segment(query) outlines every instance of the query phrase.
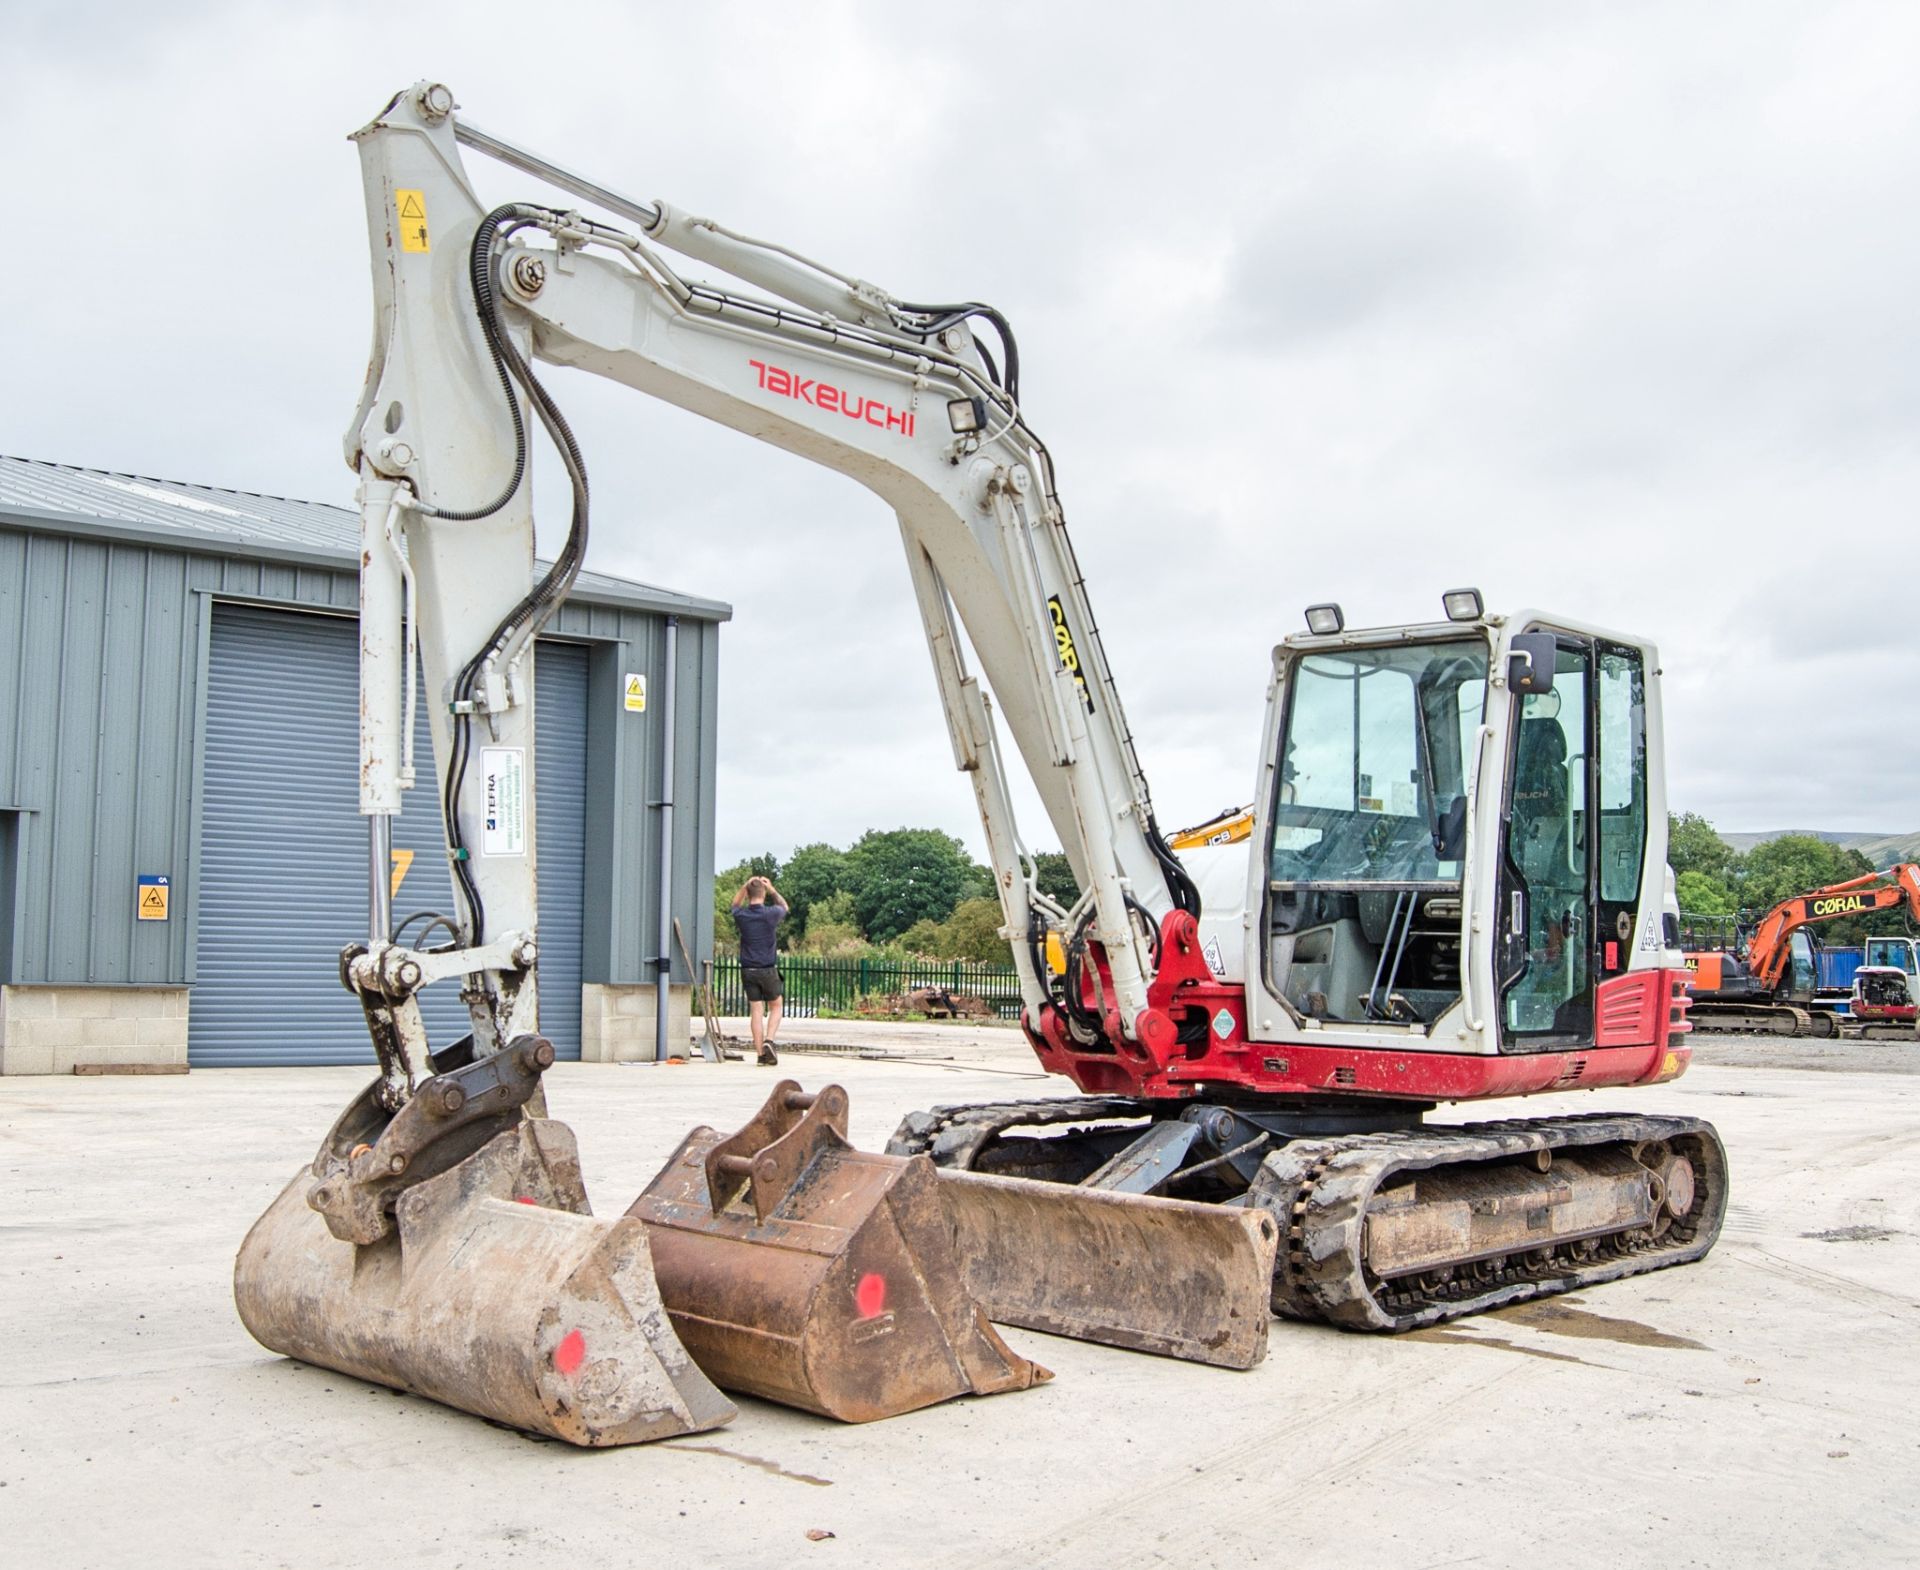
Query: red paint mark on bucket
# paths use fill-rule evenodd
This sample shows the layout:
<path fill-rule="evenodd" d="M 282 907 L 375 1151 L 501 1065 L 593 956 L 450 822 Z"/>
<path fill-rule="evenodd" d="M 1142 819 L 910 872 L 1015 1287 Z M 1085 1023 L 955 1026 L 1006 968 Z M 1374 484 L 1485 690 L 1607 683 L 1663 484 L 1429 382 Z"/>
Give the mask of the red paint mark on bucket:
<path fill-rule="evenodd" d="M 514 1202 L 518 1204 L 530 1206 L 535 1206 L 537 1202 L 532 1198 L 524 1196 L 515 1196 Z"/>
<path fill-rule="evenodd" d="M 572 1330 L 560 1341 L 553 1354 L 553 1366 L 564 1376 L 571 1377 L 585 1361 L 586 1351 L 584 1337 L 578 1328 Z"/>
<path fill-rule="evenodd" d="M 868 1319 L 878 1316 L 885 1308 L 887 1285 L 884 1277 L 876 1273 L 869 1273 L 861 1277 L 856 1290 L 856 1304 L 859 1318 Z"/>

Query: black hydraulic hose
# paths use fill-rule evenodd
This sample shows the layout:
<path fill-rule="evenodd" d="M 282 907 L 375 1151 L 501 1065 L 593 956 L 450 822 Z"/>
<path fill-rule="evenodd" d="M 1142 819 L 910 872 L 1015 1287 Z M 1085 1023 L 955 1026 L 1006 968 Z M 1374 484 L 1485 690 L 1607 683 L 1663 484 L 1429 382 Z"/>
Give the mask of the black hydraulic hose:
<path fill-rule="evenodd" d="M 979 301 L 948 305 L 916 304 L 901 302 L 899 308 L 912 314 L 929 317 L 930 321 L 915 324 L 913 330 L 929 338 L 947 328 L 971 317 L 981 317 L 991 323 L 1000 339 L 1006 363 L 1006 378 L 1001 384 L 1017 405 L 1019 398 L 1020 368 L 1018 346 L 1009 322 L 1000 311 Z"/>
<path fill-rule="evenodd" d="M 1147 837 L 1150 848 L 1160 866 L 1174 907 L 1199 919 L 1202 908 L 1201 896 L 1196 884 L 1168 843 L 1150 807 L 1147 816 Z M 1043 471 L 1043 489 L 1046 499 L 1058 516 L 1064 531 L 1065 508 L 1058 492 L 1054 460 L 1044 441 L 1021 419 L 1017 427 L 1039 454 Z M 1098 628 L 1089 628 L 1089 634 L 1098 648 Z M 1146 794 L 1145 776 L 1135 760 L 1135 766 Z M 1126 739 L 1131 744 L 1130 731 Z"/>
<path fill-rule="evenodd" d="M 1130 891 L 1124 895 L 1125 904 L 1129 910 L 1140 917 L 1145 927 L 1150 947 L 1150 963 L 1157 973 L 1160 961 L 1160 939 L 1159 928 L 1151 913 Z"/>
<path fill-rule="evenodd" d="M 1147 822 L 1149 844 L 1166 878 L 1168 890 L 1176 908 L 1198 918 L 1201 912 L 1201 901 L 1197 885 L 1168 844 L 1153 814 L 1149 811 Z"/>
<path fill-rule="evenodd" d="M 394 927 L 393 942 L 398 944 L 407 928 L 424 919 L 426 923 L 417 942 L 411 946 L 419 947 L 436 928 L 445 929 L 452 945 L 457 947 L 460 941 L 459 929 L 450 918 L 438 912 L 424 910 L 412 913 Z"/>
<path fill-rule="evenodd" d="M 484 904 L 472 876 L 457 805 L 471 751 L 471 706 L 474 690 L 487 661 L 499 652 L 526 620 L 550 611 L 570 591 L 583 563 L 589 528 L 589 488 L 582 454 L 565 418 L 506 332 L 494 283 L 494 260 L 500 232 L 559 217 L 548 210 L 523 204 L 508 204 L 489 212 L 476 229 L 469 255 L 469 275 L 476 313 L 506 394 L 515 435 L 515 465 L 509 484 L 489 506 L 466 511 L 431 510 L 433 515 L 451 521 L 477 521 L 503 509 L 523 484 L 527 463 L 526 433 L 514 383 L 524 389 L 561 456 L 569 476 L 573 502 L 568 539 L 547 574 L 510 611 L 461 670 L 454 682 L 455 719 L 443 805 L 453 866 L 470 919 L 470 942 L 477 946 L 485 941 Z"/>
<path fill-rule="evenodd" d="M 1097 1036 L 1104 1031 L 1104 1022 L 1099 1010 L 1086 1007 L 1081 997 L 1083 968 L 1086 960 L 1087 932 L 1094 918 L 1096 908 L 1090 905 L 1066 945 L 1064 983 L 1062 1000 L 1070 1019 L 1085 1031 Z"/>

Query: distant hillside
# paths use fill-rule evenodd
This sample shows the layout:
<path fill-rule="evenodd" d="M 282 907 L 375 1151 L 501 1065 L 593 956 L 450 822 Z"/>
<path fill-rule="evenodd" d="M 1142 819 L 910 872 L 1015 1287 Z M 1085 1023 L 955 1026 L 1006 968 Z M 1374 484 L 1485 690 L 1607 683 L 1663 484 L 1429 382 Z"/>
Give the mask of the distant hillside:
<path fill-rule="evenodd" d="M 1767 832 L 1724 832 L 1720 837 L 1737 851 L 1744 853 L 1763 843 L 1791 834 L 1804 835 L 1845 848 L 1858 850 L 1880 869 L 1905 861 L 1920 861 L 1920 832 L 1906 833 L 1845 832 L 1793 829 Z"/>

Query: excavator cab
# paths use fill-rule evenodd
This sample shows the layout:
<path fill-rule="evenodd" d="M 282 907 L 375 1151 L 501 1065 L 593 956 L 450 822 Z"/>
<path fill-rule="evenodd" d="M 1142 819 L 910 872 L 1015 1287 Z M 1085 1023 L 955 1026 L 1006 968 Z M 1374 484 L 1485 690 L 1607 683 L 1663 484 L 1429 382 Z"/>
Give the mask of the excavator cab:
<path fill-rule="evenodd" d="M 1272 994 L 1307 1027 L 1386 1040 L 1454 1041 L 1473 1035 L 1479 1051 L 1523 1052 L 1594 1045 L 1598 1007 L 1607 988 L 1671 947 L 1659 898 L 1665 850 L 1650 837 L 1649 649 L 1615 635 L 1477 615 L 1468 622 L 1291 638 L 1277 650 L 1273 790 L 1267 821 L 1261 974 Z M 1486 976 L 1471 974 L 1477 931 L 1495 932 Z"/>

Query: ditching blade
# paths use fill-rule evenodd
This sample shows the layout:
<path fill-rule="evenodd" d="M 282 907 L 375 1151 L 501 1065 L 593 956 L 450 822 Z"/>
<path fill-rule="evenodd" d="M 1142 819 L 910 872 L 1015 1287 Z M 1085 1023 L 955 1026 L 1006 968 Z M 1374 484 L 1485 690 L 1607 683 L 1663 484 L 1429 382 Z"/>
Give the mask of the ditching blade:
<path fill-rule="evenodd" d="M 694 1131 L 628 1212 L 649 1227 L 660 1294 L 682 1342 L 719 1386 L 850 1422 L 875 1421 L 963 1395 L 1026 1389 L 1052 1375 L 1010 1350 L 969 1295 L 956 1260 L 931 1161 L 856 1151 L 846 1141 L 847 1096 L 837 1085 L 808 1096 L 794 1081 L 782 1081 L 757 1116 L 732 1137 L 705 1127 Z"/>
<path fill-rule="evenodd" d="M 939 1189 L 969 1292 L 996 1322 L 1241 1370 L 1255 1366 L 1266 1353 L 1278 1230 L 1272 1215 L 1259 1210 L 1132 1194 L 961 1170 L 939 1169 Z"/>
<path fill-rule="evenodd" d="M 645 1226 L 631 1219 L 599 1220 L 589 1215 L 573 1136 L 563 1123 L 530 1119 L 499 1135 L 457 1165 L 406 1190 L 396 1201 L 394 1230 L 374 1244 L 338 1240 L 308 1202 L 315 1175 L 304 1167 L 250 1231 L 235 1263 L 235 1300 L 248 1332 L 271 1351 L 435 1400 L 504 1424 L 593 1448 L 638 1443 L 722 1426 L 736 1414 L 675 1337 L 655 1287 Z"/>

